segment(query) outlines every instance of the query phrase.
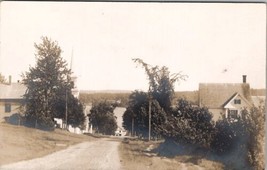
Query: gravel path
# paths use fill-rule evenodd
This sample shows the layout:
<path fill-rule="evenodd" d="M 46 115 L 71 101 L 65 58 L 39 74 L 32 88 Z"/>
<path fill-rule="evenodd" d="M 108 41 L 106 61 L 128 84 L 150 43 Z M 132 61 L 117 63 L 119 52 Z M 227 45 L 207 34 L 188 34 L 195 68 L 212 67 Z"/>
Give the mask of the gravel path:
<path fill-rule="evenodd" d="M 32 160 L 18 162 L 0 167 L 1 170 L 74 170 L 72 169 L 79 170 L 120 170 L 121 168 L 119 155 L 118 150 L 119 142 L 106 139 L 100 139 L 100 140 L 81 143 L 70 147 L 64 150 L 59 151 L 41 158 L 32 159 Z"/>

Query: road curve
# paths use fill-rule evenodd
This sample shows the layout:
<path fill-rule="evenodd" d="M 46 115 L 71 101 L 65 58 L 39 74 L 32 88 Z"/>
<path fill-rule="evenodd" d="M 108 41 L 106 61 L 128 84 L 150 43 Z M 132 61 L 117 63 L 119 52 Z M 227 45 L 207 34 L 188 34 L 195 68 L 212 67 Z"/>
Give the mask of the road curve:
<path fill-rule="evenodd" d="M 106 139 L 98 139 L 100 140 L 81 143 L 70 147 L 64 150 L 59 151 L 43 157 L 25 161 L 15 163 L 6 165 L 0 167 L 1 170 L 61 170 L 74 170 L 72 169 L 79 170 L 120 170 L 121 168 L 119 155 L 118 150 L 119 142 Z"/>

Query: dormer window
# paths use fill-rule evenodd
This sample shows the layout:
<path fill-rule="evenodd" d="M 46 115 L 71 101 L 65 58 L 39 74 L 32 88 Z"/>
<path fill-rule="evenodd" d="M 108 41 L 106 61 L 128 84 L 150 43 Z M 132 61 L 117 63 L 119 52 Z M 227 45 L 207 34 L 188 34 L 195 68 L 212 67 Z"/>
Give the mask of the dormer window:
<path fill-rule="evenodd" d="M 241 104 L 241 99 L 235 99 L 234 102 L 234 104 Z"/>

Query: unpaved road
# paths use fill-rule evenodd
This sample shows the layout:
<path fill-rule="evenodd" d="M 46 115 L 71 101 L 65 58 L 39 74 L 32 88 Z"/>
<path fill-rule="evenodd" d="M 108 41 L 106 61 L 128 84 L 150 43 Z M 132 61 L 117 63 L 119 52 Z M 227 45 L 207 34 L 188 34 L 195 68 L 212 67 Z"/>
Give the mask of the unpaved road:
<path fill-rule="evenodd" d="M 74 170 L 72 169 L 79 170 L 120 170 L 121 168 L 120 160 L 118 151 L 118 147 L 120 143 L 118 141 L 114 141 L 107 139 L 99 139 L 99 140 L 81 143 L 68 148 L 43 157 L 26 161 L 23 161 L 12 164 L 6 165 L 0 167 L 1 170 Z"/>

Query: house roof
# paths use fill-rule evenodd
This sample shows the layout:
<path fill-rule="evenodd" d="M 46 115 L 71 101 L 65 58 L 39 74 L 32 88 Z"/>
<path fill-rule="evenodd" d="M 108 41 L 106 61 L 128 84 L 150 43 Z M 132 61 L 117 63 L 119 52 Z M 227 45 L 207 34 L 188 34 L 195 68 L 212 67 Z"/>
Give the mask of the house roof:
<path fill-rule="evenodd" d="M 245 83 L 236 83 L 232 84 L 228 83 L 200 83 L 199 86 L 199 105 L 201 106 L 205 106 L 209 108 L 223 108 L 223 107 L 227 101 L 231 100 L 237 93 L 248 101 L 251 102 L 250 88 L 249 84 Z"/>
<path fill-rule="evenodd" d="M 247 103 L 248 106 L 251 106 L 251 103 L 248 101 L 242 96 L 238 93 L 236 93 L 226 102 L 225 103 L 223 106 L 225 108 L 235 108 L 235 107 L 231 105 L 231 102 L 235 99 L 236 99 L 237 96 L 241 96 L 240 97 L 243 101 Z"/>
<path fill-rule="evenodd" d="M 183 98 L 193 103 L 194 104 L 198 104 L 198 100 L 199 96 L 198 91 L 176 91 L 175 93 L 175 97 L 176 99 Z"/>
<path fill-rule="evenodd" d="M 20 83 L 13 83 L 9 84 L 0 84 L 0 99 L 22 99 L 22 98 L 25 93 L 27 88 L 26 87 L 26 86 Z"/>

